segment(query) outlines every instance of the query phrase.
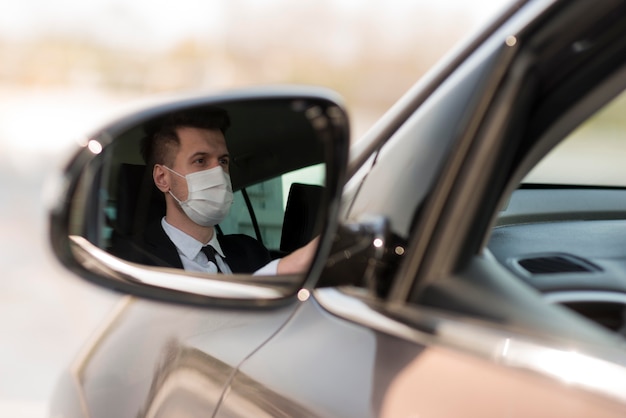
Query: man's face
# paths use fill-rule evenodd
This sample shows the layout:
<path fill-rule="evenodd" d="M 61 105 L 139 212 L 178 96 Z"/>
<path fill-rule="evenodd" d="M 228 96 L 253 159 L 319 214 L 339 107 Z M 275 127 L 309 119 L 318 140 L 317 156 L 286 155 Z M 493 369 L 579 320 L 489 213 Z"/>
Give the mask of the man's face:
<path fill-rule="evenodd" d="M 218 129 L 210 130 L 187 127 L 177 129 L 177 132 L 180 142 L 177 153 L 175 157 L 172 169 L 183 176 L 191 173 L 210 169 L 221 166 L 226 173 L 229 173 L 229 156 L 228 151 L 223 133 Z M 172 191 L 179 199 L 185 201 L 188 197 L 188 192 L 186 180 L 172 173 L 171 179 Z"/>

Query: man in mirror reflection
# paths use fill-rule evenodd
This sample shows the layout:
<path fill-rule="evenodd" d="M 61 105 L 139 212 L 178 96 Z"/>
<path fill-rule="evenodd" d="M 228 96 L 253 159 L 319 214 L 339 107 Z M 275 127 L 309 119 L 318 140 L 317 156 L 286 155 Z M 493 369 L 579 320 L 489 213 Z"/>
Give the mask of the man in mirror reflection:
<path fill-rule="evenodd" d="M 216 226 L 228 215 L 233 199 L 233 195 L 229 172 L 230 158 L 225 138 L 230 122 L 227 112 L 220 108 L 212 107 L 170 114 L 149 125 L 141 146 L 142 156 L 152 171 L 154 183 L 165 198 L 166 213 L 159 223 L 149 225 L 143 236 L 143 246 L 145 251 L 168 265 L 190 271 L 214 273 L 252 273 L 260 275 L 291 274 L 304 272 L 310 263 L 317 244 L 316 240 L 280 259 L 272 260 L 268 251 L 260 242 L 244 234 L 221 235 L 217 233 Z"/>

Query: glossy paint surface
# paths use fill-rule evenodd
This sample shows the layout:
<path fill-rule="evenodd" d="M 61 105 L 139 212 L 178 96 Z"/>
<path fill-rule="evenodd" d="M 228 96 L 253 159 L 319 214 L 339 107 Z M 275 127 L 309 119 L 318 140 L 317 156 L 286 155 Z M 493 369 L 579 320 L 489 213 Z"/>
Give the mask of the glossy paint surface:
<path fill-rule="evenodd" d="M 161 416 L 195 405 L 195 410 L 210 414 L 218 404 L 222 393 L 234 371 L 242 361 L 279 329 L 293 311 L 292 305 L 278 309 L 245 311 L 224 309 L 209 310 L 132 300 L 112 321 L 81 363 L 73 367 L 73 381 L 85 402 L 90 418 L 109 417 Z M 66 379 L 67 387 L 72 383 Z"/>
<path fill-rule="evenodd" d="M 391 321 L 384 325 L 356 323 L 331 314 L 312 297 L 306 301 L 275 312 L 253 312 L 249 313 L 170 308 L 141 303 L 131 302 L 108 330 L 77 377 L 76 389 L 84 395 L 85 415 L 72 415 L 69 396 L 63 404 L 65 416 L 126 417 L 206 416 L 212 412 L 218 417 L 242 417 L 311 416 L 320 417 L 475 416 L 494 417 L 553 416 L 564 412 L 573 417 L 622 417 L 626 409 L 622 404 L 541 375 L 495 363 L 465 350 L 454 349 L 427 334 L 401 336 L 402 324 Z M 155 307 L 160 312 L 158 324 L 153 321 Z M 135 342 L 133 346 L 121 344 L 120 339 Z M 72 382 L 66 378 L 65 394 Z M 272 339 L 266 342 L 267 335 L 276 332 Z M 351 296 L 343 295 L 343 303 Z"/>

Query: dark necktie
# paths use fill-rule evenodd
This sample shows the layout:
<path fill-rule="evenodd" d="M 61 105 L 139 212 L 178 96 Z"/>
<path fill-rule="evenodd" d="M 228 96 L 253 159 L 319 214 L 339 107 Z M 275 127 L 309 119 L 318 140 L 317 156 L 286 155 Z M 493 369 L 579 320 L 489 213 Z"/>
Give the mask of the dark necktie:
<path fill-rule="evenodd" d="M 217 269 L 217 271 L 221 273 L 219 266 L 216 261 L 215 253 L 215 249 L 211 246 L 209 245 L 205 245 L 207 246 L 202 247 L 201 251 L 207 256 L 208 261 L 214 263 Z"/>

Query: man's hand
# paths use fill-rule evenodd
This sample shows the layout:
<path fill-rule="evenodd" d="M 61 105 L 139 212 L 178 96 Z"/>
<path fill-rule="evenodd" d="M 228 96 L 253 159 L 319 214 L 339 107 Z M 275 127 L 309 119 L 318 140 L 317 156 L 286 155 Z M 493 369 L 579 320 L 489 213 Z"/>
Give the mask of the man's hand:
<path fill-rule="evenodd" d="M 277 269 L 277 274 L 294 274 L 303 273 L 310 265 L 318 245 L 319 237 L 316 237 L 307 244 L 288 255 L 280 259 Z"/>

